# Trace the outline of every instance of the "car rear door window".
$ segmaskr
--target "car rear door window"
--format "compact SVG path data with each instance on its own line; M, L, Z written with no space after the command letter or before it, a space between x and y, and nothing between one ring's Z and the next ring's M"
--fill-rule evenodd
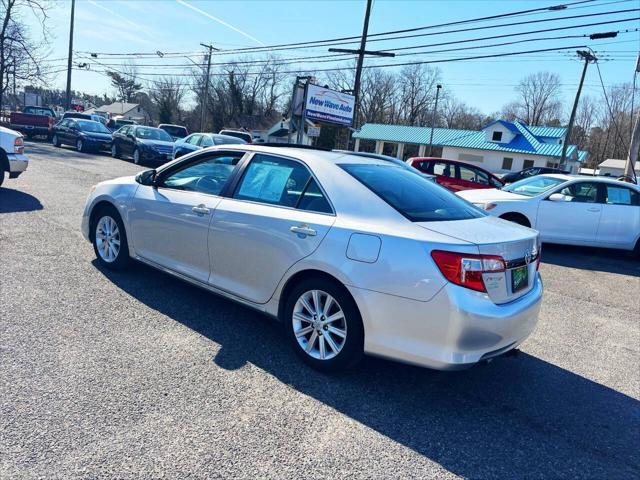
M193 134L187 138L186 143L192 145L196 146L200 140L202 136L198 134Z
M202 135L201 139L200 144L203 148L211 146L215 145L214 144L214 143L210 136L206 135Z
M302 164L293 160L261 154L257 154L253 157L236 189L233 197L240 200L246 200L324 213L328 213L332 211L328 202L309 170Z
M239 152L236 154L227 154L207 156L196 162L174 171L160 181L160 187L203 193L211 195L219 195L235 168L237 164L244 154L244 152Z
M622 205L640 205L640 194L628 188L611 185L606 185L606 194L605 201L607 204Z
M486 173L476 169L463 166L459 165L458 168L459 175L459 179L479 184L485 185L489 185L489 178Z

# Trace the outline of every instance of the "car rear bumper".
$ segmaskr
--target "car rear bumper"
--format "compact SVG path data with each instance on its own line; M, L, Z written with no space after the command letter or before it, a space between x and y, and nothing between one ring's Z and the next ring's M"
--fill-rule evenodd
M534 286L527 294L507 304L497 305L484 294L447 283L428 303L357 288L349 288L361 311L365 328L365 353L440 370L453 370L466 368L480 361L499 355L516 347L526 339L534 329L538 319L544 285L537 273Z

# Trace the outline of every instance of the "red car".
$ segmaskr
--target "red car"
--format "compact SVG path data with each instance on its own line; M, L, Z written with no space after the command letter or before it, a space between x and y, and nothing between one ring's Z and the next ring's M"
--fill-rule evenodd
M413 157L407 161L410 165L421 171L435 176L437 183L453 191L458 191L474 189L501 188L505 185L500 179L491 173L479 167L460 161L438 158Z

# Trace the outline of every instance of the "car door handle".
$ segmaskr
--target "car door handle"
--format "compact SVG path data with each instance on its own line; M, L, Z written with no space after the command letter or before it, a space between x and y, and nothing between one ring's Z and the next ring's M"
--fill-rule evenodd
M294 233L304 235L311 236L315 236L317 232L306 224L301 224L303 225L299 225L290 227L290 231Z
M199 204L201 205L195 206L191 210L195 213L199 215L206 215L210 213L210 209L205 206L204 204Z
M600 210L600 208L593 207L586 209L590 212L599 212Z

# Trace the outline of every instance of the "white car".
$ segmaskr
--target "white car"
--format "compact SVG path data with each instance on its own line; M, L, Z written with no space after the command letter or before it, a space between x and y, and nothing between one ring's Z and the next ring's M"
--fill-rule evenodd
M93 244L98 263L107 268L124 268L132 258L282 320L295 351L311 366L328 371L347 367L367 353L439 369L461 368L501 354L518 346L532 332L537 321L543 289L538 271L538 234L531 229L495 219L410 170L386 161L311 149L246 145L228 145L198 150L154 170L97 184L88 197L82 220L82 233Z
M10 178L16 178L27 169L29 159L24 153L24 142L22 134L16 131L0 126L0 185L2 185L6 174Z
M539 230L542 242L633 250L640 255L640 186L600 177L589 177L558 174L548 174L527 178L511 184L501 189L467 190L456 194L495 216Z

